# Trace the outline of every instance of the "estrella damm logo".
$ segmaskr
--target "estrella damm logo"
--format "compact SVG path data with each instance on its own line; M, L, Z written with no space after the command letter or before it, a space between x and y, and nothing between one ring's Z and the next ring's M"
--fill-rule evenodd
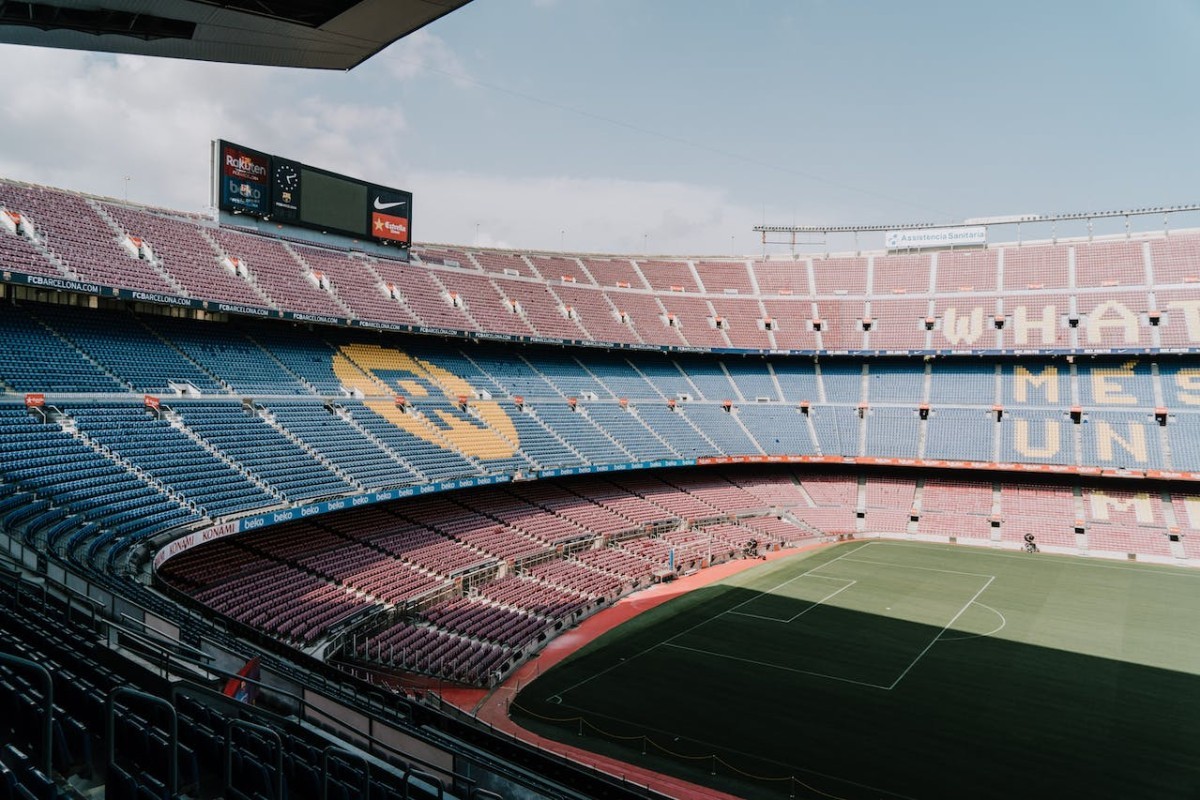
M514 455L519 445L519 436L511 419L497 401L471 399L471 405L479 417L470 416L455 405L428 409L419 414L402 412L392 400L367 399L363 402L372 411L408 433L439 447L448 447L481 460L508 458ZM342 347L332 360L332 370L344 387L361 391L367 397L402 395L411 399L443 395L453 401L463 395L474 399L474 389L468 381L431 362L411 356L399 350L368 344L350 344Z

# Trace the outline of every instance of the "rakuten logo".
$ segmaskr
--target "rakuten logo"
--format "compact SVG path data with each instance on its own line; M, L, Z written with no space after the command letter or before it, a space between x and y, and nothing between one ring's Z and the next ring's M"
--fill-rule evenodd
M226 151L225 156L225 163L226 173L246 178L265 178L268 171L267 166L247 155L236 151Z

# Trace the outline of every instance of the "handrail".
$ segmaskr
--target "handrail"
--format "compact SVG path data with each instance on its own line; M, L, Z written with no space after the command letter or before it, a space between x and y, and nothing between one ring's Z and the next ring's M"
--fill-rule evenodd
M411 796L411 779L414 777L421 778L437 788L437 800L444 800L444 788L440 780L428 773L413 767L409 772L405 779L405 800L409 800Z
M346 728L346 723L302 697L284 689L218 667L199 664L179 654L169 653L170 657L202 667L207 671L219 676L237 679L291 699L297 703L305 710L315 712L339 726ZM354 735L366 740L370 746L369 750L378 749L410 764L414 764L444 772L444 768L412 754L404 752L366 732L355 730ZM173 683L170 688L171 703L185 689L190 690L201 689L205 691L213 691L204 686L191 685L191 680L185 676L181 682ZM470 789L476 784L476 780L456 772L453 775L454 780L463 783ZM441 781L434 778L434 781L441 785Z
M160 697L126 686L121 686L111 690L106 699L106 719L107 763L110 768L116 766L115 739L115 710L117 697L127 695L138 698L150 704L164 708L169 712L170 762L168 789L172 796L178 792L178 715L172 703Z
M232 764L233 756L233 730L238 729L256 732L268 737L273 740L275 747L275 768L276 772L273 788L273 793L275 800L283 800L283 784L284 780L283 763L283 743L282 738L277 731L262 725L239 719L230 719L227 725L225 736L224 789L227 795L232 788L233 774Z
M206 654L201 650L176 639L171 638L168 634L126 613L122 612L122 618L127 621L140 626L165 640L169 646L179 648L206 659L212 660L213 657ZM152 634L140 634L145 637L150 638Z
M53 750L53 715L54 703L53 680L50 671L43 665L22 657L6 653L0 652L0 662L27 668L39 674L43 681L42 728L42 770L48 778L52 776Z
M359 797L364 799L369 798L370 788L370 763L364 755L350 751L335 745L329 745L322 750L322 800L328 800L329 774L329 757L331 752L350 757L361 761L364 767L363 771ZM408 771L405 770L405 782L407 786Z

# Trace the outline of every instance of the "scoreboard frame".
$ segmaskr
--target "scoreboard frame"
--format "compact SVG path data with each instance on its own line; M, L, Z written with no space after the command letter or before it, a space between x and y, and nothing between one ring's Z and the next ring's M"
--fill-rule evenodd
M412 242L412 193L351 177L224 140L214 140L213 145L212 189L214 205L222 211L236 215L246 215L262 220L391 245L407 250Z

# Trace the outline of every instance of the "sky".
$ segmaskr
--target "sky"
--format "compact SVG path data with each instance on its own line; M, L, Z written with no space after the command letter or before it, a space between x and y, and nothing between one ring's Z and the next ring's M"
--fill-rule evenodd
M346 73L216 64L0 45L0 176L189 211L208 210L210 140L220 138L414 193L413 232L417 242L590 252L749 255L764 250L753 225L951 223L973 217L1166 206L1200 201L1200 1L1014 0L998 3L867 0L761 0L736 4L672 0L475 0Z

